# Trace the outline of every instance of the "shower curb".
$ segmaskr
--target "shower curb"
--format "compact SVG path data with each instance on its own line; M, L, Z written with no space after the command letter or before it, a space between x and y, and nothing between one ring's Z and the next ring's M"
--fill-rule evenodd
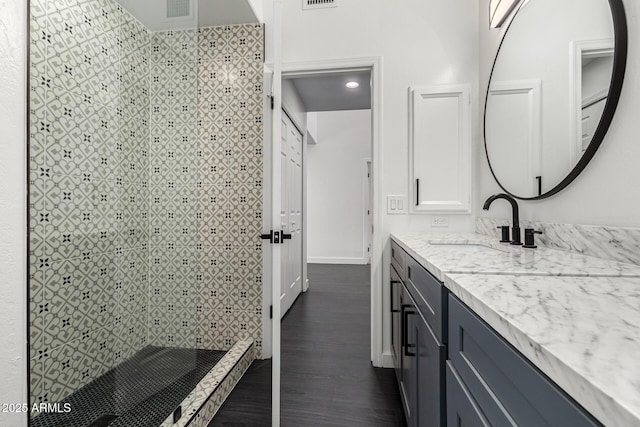
M159 427L206 427L215 415L233 389L255 358L254 342L251 338L237 342L199 383L195 388L181 403L182 415L174 424L173 413Z

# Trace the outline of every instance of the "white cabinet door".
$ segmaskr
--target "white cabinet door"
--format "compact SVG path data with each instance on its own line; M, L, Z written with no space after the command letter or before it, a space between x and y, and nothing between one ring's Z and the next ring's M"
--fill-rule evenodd
M528 80L493 82L489 91L487 104L491 106L493 120L486 119L485 124L485 133L488 143L486 149L491 162L491 168L497 179L504 183L509 183L508 190L514 194L523 195L538 195L539 182L538 178L542 179L541 136L542 132L541 115L541 97L542 81L537 79ZM506 121L510 126L503 126Z
M411 89L410 164L410 213L469 213L471 197L471 118L470 85L450 85Z

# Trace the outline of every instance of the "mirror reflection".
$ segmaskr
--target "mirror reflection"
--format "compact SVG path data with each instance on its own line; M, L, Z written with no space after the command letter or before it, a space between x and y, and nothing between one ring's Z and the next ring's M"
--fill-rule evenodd
M508 28L496 59L487 96L485 119L485 134L487 155L494 175L504 189L517 197L528 198L540 196L557 186L574 168L589 146L602 117L612 81L614 49L614 26L608 0L555 1L551 0L531 0L524 2Z

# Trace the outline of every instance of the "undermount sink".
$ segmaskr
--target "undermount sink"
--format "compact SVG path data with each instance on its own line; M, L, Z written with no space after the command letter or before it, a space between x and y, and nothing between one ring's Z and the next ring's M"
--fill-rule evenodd
M480 244L470 243L458 243L444 242L430 241L429 243L443 249L453 250L461 252L480 253L504 253L505 251L491 247Z

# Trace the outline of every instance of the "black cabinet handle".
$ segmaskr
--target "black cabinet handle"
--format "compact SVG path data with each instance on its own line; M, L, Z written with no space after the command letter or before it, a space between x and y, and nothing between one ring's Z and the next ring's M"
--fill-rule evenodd
M390 285L390 312L393 313L397 313L401 311L399 310L394 308L394 285L400 283L400 281L395 280L391 280Z
M538 186L538 196L542 195L542 176L536 176L536 178Z
M416 206L419 206L420 202L419 199L420 190L419 192L420 184L420 179L416 179Z
M404 350L404 355L410 357L416 356L416 353L411 352L409 349L415 346L408 343L408 317L411 315L415 315L416 313L415 311L407 310L403 312L403 336L402 338ZM405 305L402 307L412 307L412 305Z
M405 314L405 309L412 307L412 305L410 304L402 304L402 297L401 300L400 310L401 314L401 347L405 347L406 331L406 326L407 320Z

